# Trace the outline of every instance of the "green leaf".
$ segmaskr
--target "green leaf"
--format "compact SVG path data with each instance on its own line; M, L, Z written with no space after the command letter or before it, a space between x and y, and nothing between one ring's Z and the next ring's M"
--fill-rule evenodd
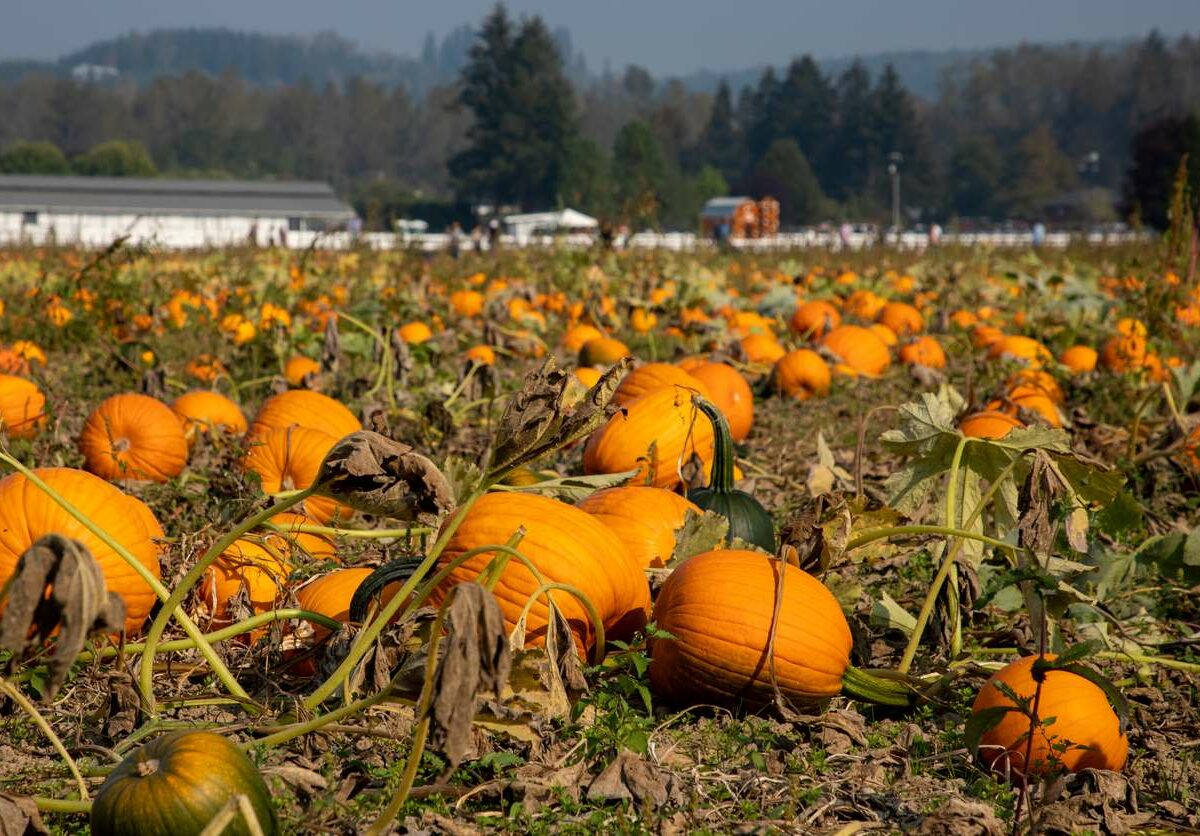
M1179 407L1183 410L1197 393L1197 387L1200 383L1200 361L1185 367L1171 367L1171 373L1180 394Z
M548 495L573 503L580 501L598 490L622 485L638 473L637 469L619 473L561 477L518 487L514 491L536 493Z
M676 533L676 545L667 564L669 568L694 555L720 548L725 541L728 531L728 521L724 516L711 512L703 512L699 514L689 509L686 514L683 526Z
M881 598L874 603L870 615L870 624L874 627L880 627L899 630L906 636L910 636L916 628L916 618L908 612L892 598L887 592L883 592Z
M1143 524L1144 514L1143 509L1134 496L1128 490L1119 490L1114 499L1095 515L1096 526L1111 536L1116 537L1136 529Z
M964 729L964 739L967 747L972 757L976 757L982 737L1001 722L1008 713L1013 712L1021 713L1020 709L1014 706L1002 706L993 706L973 712L966 722Z
M1079 499L1085 503L1108 505L1115 500L1125 481L1124 475L1117 470L1102 471L1083 462L1073 456L1056 456L1054 460L1059 472Z

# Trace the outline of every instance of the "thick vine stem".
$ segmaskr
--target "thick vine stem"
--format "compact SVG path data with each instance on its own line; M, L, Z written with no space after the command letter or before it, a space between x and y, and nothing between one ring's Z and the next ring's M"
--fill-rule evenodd
M315 486L311 486L288 498L273 504L246 519L216 541L189 570L164 603L146 635L139 673L140 689L146 702L145 708L148 714L153 715L158 711L153 692L153 659L162 635L171 616L186 617L182 604L189 592L200 580L209 566L239 538L276 515L298 504L315 492ZM252 703L248 695L234 681L237 691L234 695ZM198 642L203 640L199 635L194 637Z
M914 703L918 694L907 681L898 678L878 676L850 665L843 674L842 687L843 693L855 699L880 705L900 707L911 707Z
M947 611L951 627L950 650L951 657L957 656L962 647L962 635L957 566L953 559L948 561L950 568L946 578L948 582L947 591L948 602ZM944 524L949 528L957 528L959 523L956 512L962 459L967 446L973 439L965 435L957 445L952 460L950 471L950 480L947 492L944 519ZM954 538L947 538L946 550L949 554L955 543Z
M101 528L31 470L7 453L0 452L0 460L18 471L125 561L152 590L162 602L168 601L171 594L158 578L152 573L122 544ZM180 610L177 617L186 634L193 640L214 674L231 695L239 699L249 701L249 697L237 682L228 668L205 639L200 629L186 613ZM143 691L142 698L153 701L153 692Z
M90 812L92 808L92 802L88 800L62 799L53 799L41 797L33 797L32 800L40 811L44 812L68 814L85 814Z
M870 529L860 534L847 543L845 550L849 551L879 540L895 536L938 535L948 537L956 537L978 541L996 548L1015 554L1016 548L1013 544L994 538L968 531L943 526L921 525L905 525L878 529Z
M55 750L64 761L75 780L82 799L86 801L90 800L87 784L76 763L67 750L59 737L50 725L36 708L17 687L13 686L6 678L0 676L0 691L11 700L23 711L27 714L32 721L47 738Z

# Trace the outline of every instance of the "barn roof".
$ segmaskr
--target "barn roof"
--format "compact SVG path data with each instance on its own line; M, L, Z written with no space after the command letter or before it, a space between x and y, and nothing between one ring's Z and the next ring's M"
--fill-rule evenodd
M20 175L0 175L0 211L68 212L89 214L210 215L317 217L328 219L349 219L354 217L354 211L339 199L327 183L308 181L269 182L225 180L188 180L145 178Z
M749 197L719 197L708 200L703 207L701 215L705 218L727 218L733 215L736 209L742 204L750 201Z

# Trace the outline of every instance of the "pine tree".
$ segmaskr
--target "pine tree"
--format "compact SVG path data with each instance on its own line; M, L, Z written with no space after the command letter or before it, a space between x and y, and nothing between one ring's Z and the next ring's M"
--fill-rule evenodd
M731 91L727 82L723 79L718 87L707 124L703 130L691 155L693 168L699 169L710 165L727 181L739 178L744 167L744 142L735 120Z
M622 214L631 221L653 222L658 218L663 194L667 190L669 171L660 147L650 127L644 121L636 120L626 124L619 133L614 144L612 167L612 173L618 205Z
M820 172L828 164L834 129L834 117L837 103L835 92L811 56L806 55L790 64L787 73L776 94L777 102L773 109L780 136L793 138L806 159Z
M780 222L791 225L820 221L825 202L818 180L807 160L794 139L788 138L774 141L765 155L757 162L748 179L751 193L755 196L772 196L780 201Z
M875 173L879 166L881 153L876 134L876 121L869 74L864 64L856 60L840 77L837 84L838 114L839 118L836 135L837 151L830 167L831 188L835 195L842 199L870 197Z

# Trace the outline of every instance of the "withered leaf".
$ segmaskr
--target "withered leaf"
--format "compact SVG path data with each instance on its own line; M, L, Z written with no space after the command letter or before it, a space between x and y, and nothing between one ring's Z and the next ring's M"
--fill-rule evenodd
M322 372L332 375L337 372L340 359L340 336L337 316L330 316L326 323L324 331L324 338L320 362Z
M31 798L0 792L0 836L31 836L50 833L42 821L36 804Z
M666 565L674 566L692 556L718 548L725 542L728 531L728 519L722 515L709 511L698 513L690 509L686 511L683 525L675 533L675 547Z
M422 515L437 517L449 512L455 505L454 492L448 480L433 463L410 446L369 431L360 431L343 438L329 452L322 464L316 480L319 494L331 497L359 511L409 521L417 520Z
M471 743L471 726L481 698L489 692L500 699L509 677L512 660L503 616L493 594L477 583L464 583L457 586L446 617L447 633L434 677L433 697L429 710L430 725L429 745L444 756L452 768L458 765L466 755Z
M49 658L47 679L43 700L48 702L54 697L86 641L94 633L112 633L122 631L126 608L119 595L107 591L102 570L86 547L80 543L57 534L49 534L34 542L21 556L9 584L7 605L0 623L0 648L13 652L12 665L27 649L39 647L58 629L56 652Z
M512 395L499 422L492 459L490 477L493 481L510 470L580 438L589 433L609 418L617 410L610 400L621 380L632 366L632 358L626 357L614 365L577 401L572 402L569 394L574 376L569 372L557 369L552 358L527 376L521 389Z
M667 785L668 775L627 748L597 776L589 786L587 798L594 801L615 800L632 800L640 804L651 804L656 807L665 804L668 800L669 794Z

